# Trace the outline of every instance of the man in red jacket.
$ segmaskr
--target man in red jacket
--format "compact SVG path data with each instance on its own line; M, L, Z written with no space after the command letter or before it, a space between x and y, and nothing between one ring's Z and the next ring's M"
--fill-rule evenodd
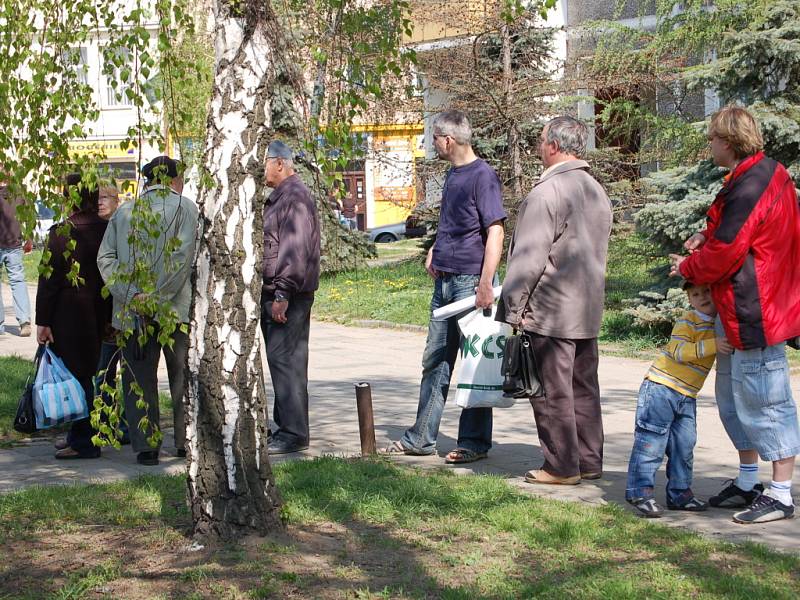
M795 512L790 489L796 456L800 451L800 427L790 385L789 371L785 353L785 341L800 335L800 210L794 184L785 167L764 155L762 135L753 117L743 108L728 105L712 117L708 136L715 164L729 170L725 183L708 212L708 229L689 238L685 244L690 256L671 255L674 276L679 274L695 284L710 284L724 332L735 350L729 358L719 356L717 400L723 423L740 456L740 475L709 502L713 506L746 509L734 514L734 522L755 523L791 518ZM773 476L769 489L762 494L757 472L758 456L772 463ZM725 360L730 360L730 385L725 387L725 369L720 368Z

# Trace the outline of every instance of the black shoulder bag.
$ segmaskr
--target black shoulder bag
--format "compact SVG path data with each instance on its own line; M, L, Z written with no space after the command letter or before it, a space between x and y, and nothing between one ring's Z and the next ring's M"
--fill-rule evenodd
M14 429L21 433L31 434L37 431L34 409L33 388L41 357L43 353L44 346L40 345L35 355L33 373L29 375L23 392L19 400L17 409L13 424Z
M504 379L503 385L504 397L528 398L545 396L545 392L541 379L533 349L530 335L524 332L512 336L507 339L501 368Z

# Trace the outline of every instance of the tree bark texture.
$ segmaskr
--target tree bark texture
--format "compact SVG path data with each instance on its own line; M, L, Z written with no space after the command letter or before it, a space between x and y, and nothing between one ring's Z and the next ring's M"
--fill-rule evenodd
M507 143L508 147L511 176L513 183L513 192L515 200L519 201L522 197L522 169L520 153L520 137L516 122L512 116L513 112L513 100L512 96L513 90L514 74L512 69L511 50L512 43L510 29L508 24L503 24L502 29L502 52L503 74L503 91L505 111L508 119Z
M263 24L264 2L256 19L241 18L242 3L230 5L224 0L215 1L216 70L209 118L204 165L208 178L199 195L200 233L194 277L194 292L188 364L187 421L188 491L196 538L231 539L248 534L264 534L282 527L279 512L281 501L268 460L266 395L263 384L260 320L263 184L263 164L269 139L269 121L275 45Z

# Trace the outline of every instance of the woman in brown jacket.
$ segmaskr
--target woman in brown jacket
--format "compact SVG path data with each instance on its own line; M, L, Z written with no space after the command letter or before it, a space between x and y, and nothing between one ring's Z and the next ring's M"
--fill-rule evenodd
M103 282L96 264L97 253L108 223L98 216L98 188L91 189L82 183L79 173L68 176L64 192L65 198L77 194L79 201L77 209L67 219L69 226L67 233L60 231L62 224L53 225L48 235L47 248L50 253L49 266L53 268L49 277L39 276L36 303L37 338L40 344L49 343L54 353L61 357L66 367L84 385L88 406L92 407L93 389L92 382L99 359L100 349L106 325L110 321L111 301L100 296ZM73 422L66 444L62 443L55 456L59 459L98 458L101 450L90 442L94 433L88 418ZM74 285L68 276L74 263L79 263L78 284ZM74 247L65 259L64 254L74 241Z

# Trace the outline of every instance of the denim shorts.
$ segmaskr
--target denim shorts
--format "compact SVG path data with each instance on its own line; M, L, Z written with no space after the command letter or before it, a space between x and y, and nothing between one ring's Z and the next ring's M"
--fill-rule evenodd
M800 426L795 403L791 391L789 369L785 354L785 344L781 343L761 349L736 350L731 357L731 386L736 415L743 431L763 460L774 461L792 457L800 453Z

